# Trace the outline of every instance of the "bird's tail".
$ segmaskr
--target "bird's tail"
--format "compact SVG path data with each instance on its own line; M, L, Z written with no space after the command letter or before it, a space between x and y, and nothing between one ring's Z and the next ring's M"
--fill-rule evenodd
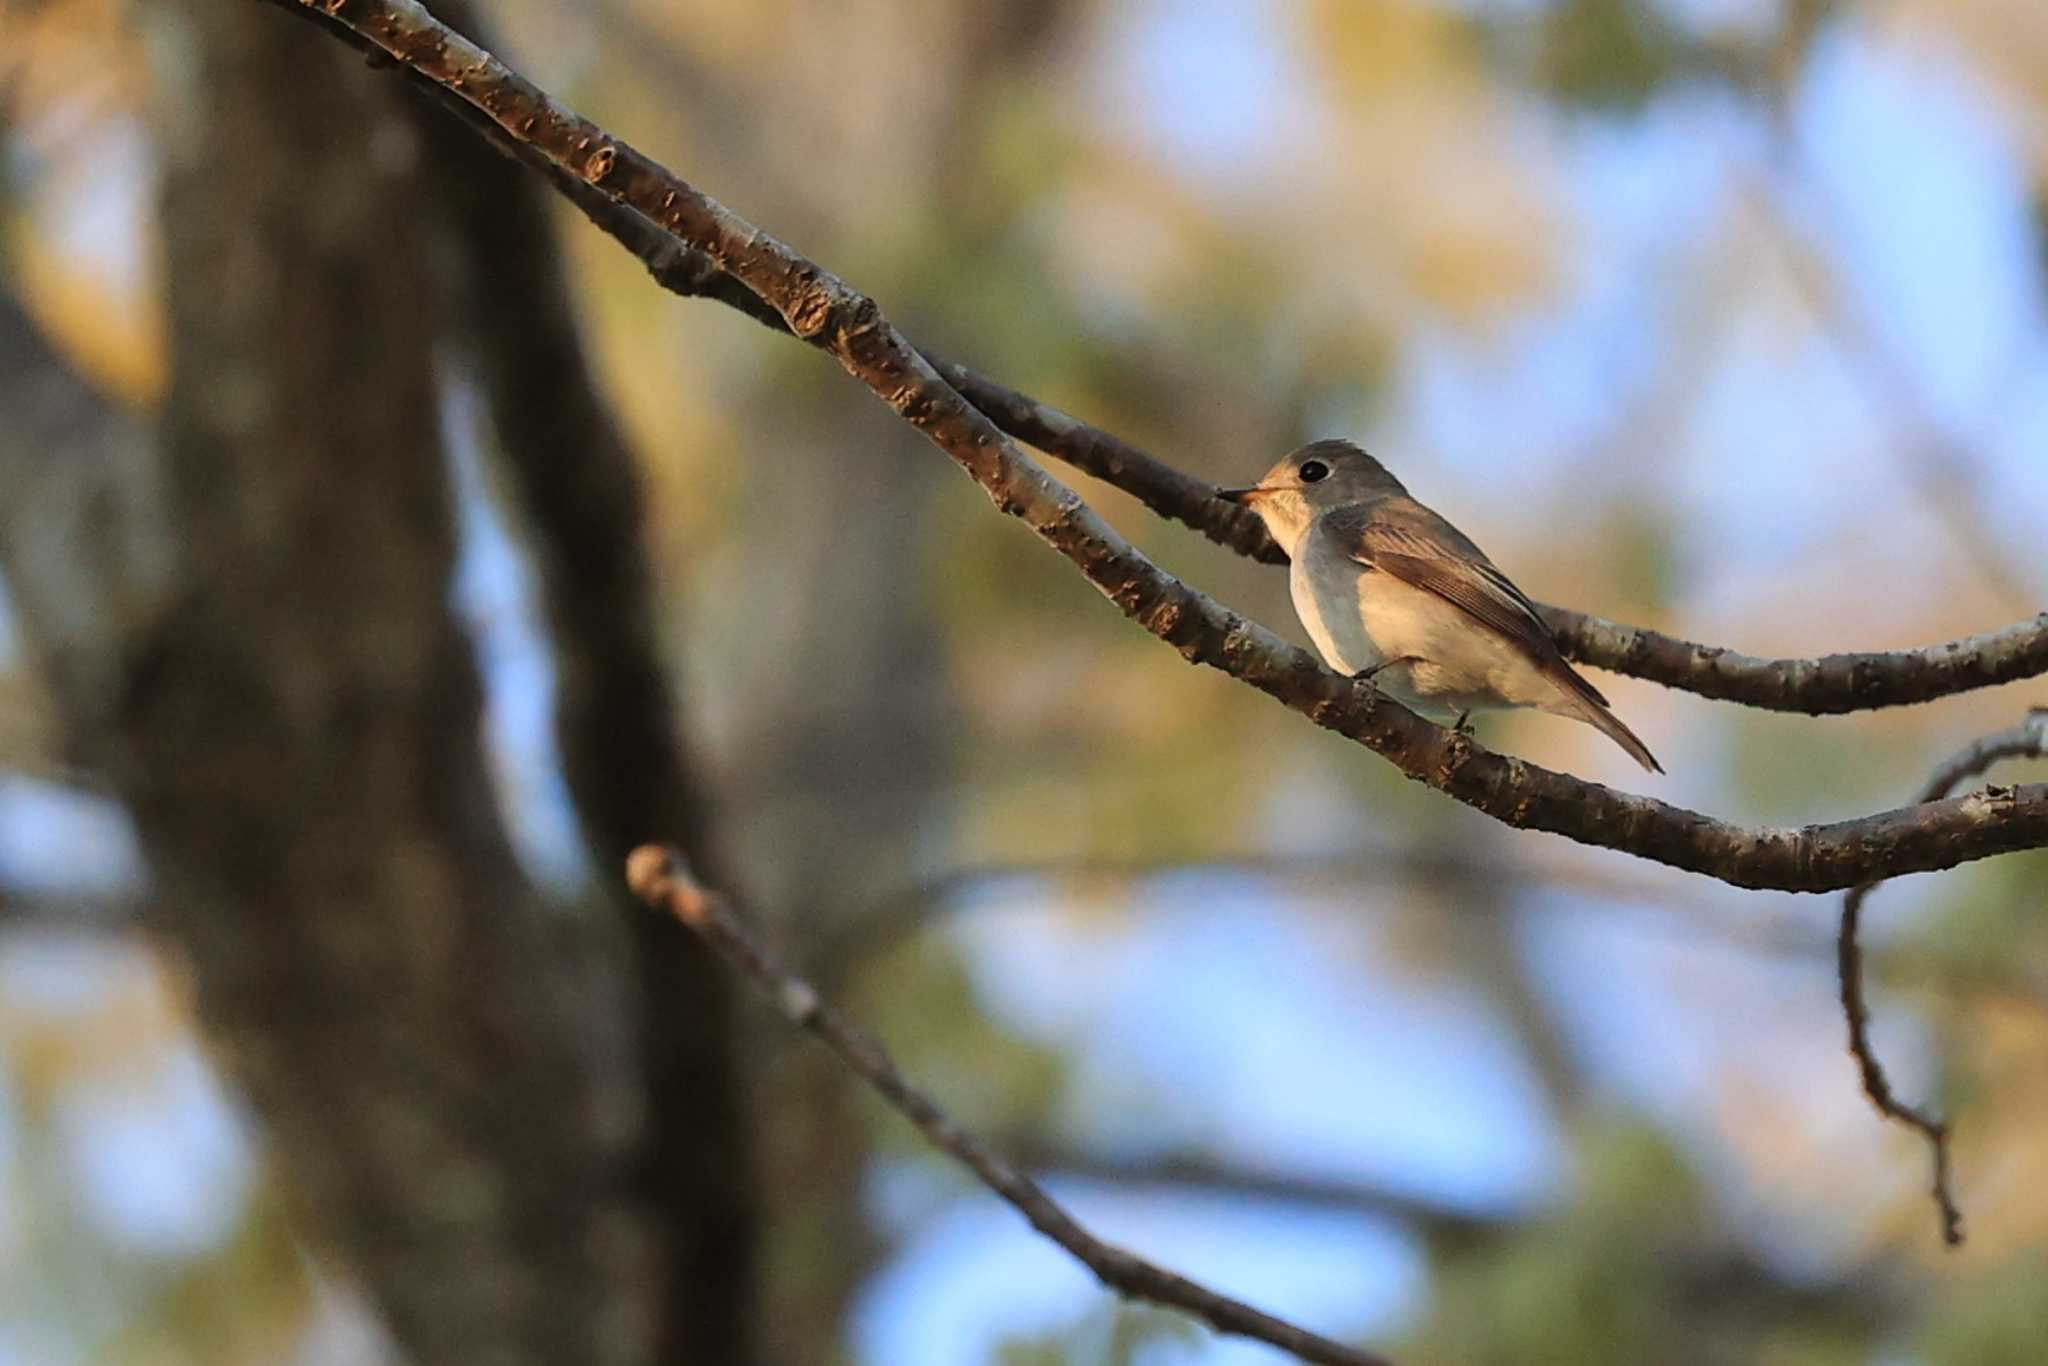
M1639 737L1609 709L1602 707L1589 708L1584 718L1621 747L1648 772L1662 774L1664 770Z
M1549 709L1594 726L1623 749L1648 772L1662 774L1664 770L1640 738L1615 715L1599 692L1568 665L1563 665L1559 682L1563 685L1557 705Z

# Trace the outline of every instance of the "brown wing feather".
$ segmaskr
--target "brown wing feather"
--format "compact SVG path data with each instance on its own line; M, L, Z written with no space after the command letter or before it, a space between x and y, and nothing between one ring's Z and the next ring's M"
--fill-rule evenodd
M1407 507L1393 508L1384 503L1330 513L1334 526L1358 561L1435 594L1466 612L1477 622L1529 650L1549 674L1602 709L1608 706L1605 698L1564 660L1534 604L1467 538L1434 513L1409 499Z
M1438 596L1468 614L1474 622L1525 648L1547 674L1588 705L1582 718L1609 736L1650 773L1664 771L1642 741L1610 710L1605 698L1566 661L1533 603L1466 537L1432 511L1406 497L1392 497L1326 514L1334 531L1356 561Z

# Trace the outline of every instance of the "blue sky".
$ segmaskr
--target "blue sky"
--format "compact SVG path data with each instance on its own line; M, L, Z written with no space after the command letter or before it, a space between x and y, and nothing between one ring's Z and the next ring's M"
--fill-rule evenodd
M1881 603L1847 619L1862 630L1923 588L1907 557L1958 553L1915 499L1880 401L1919 407L1967 448L1996 529L2024 564L2048 520L2041 260L2014 138L1950 57L1881 44L1852 29L1829 40L1795 99L1792 211L1827 244L1900 385L1878 394L1829 340L1766 315L1734 317L1653 480L1670 491L1696 620L1767 599L1784 575L1852 545L1898 570ZM1204 875L1150 881L1110 926L1025 883L950 925L989 1012L1022 1035L1073 1050L1078 1081L1068 1120L1075 1135L1114 1152L1179 1141L1265 1169L1358 1180L1478 1212L1523 1209L1557 1197L1573 1176L1528 1070L1485 1000L1417 981L1387 942L1400 908L1368 896L1320 906L1266 880ZM1536 488L1546 501L1652 377L1683 326L1666 279L1730 268L1709 258L1747 187L1774 175L1766 130L1724 97L1674 96L1638 121L1563 120L1541 130L1559 150L1580 235L1563 299L1483 348L1448 333L1409 350L1374 444L1415 454L1416 486L1471 525L1511 525ZM1516 931L1589 1075L1606 1096L1670 1120L1730 1208L1756 1216L1769 1254L1825 1265L1840 1230L1771 1224L1769 1194L1717 1140L1716 1107L1730 1084L1809 1123L1835 1157L1910 1186L1921 1177L1864 1112L1840 1052L1828 967L1714 947L1551 892L1521 901ZM984 1359L998 1337L1079 1320L1103 1303L1091 1280L990 1199L950 1192L911 1163L878 1172L872 1197L904 1248L862 1297L853 1332L863 1360L877 1366L955 1366ZM1098 1230L1244 1297L1333 1333L1381 1337L1398 1330L1427 1289L1419 1250L1400 1229L1371 1218L1225 1198L1143 1195L1076 1183L1059 1189ZM80 1218L141 1258L219 1239L253 1180L250 1139L193 1050L174 1052L143 1099L82 1091L57 1118L63 1183ZM1302 123L1284 11L1242 2L1159 3L1127 9L1101 81L1136 94L1137 136L1189 182L1215 189ZM529 867L560 887L584 875L545 723L552 682L532 609L530 574L490 513L474 461L476 415L457 385L449 416L465 503L465 559L454 595L480 640L498 770ZM124 820L105 804L23 776L0 775L0 883L30 891L121 892L142 878ZM58 1011L121 990L127 955L27 938L0 948L0 997ZM1909 1015L1890 1011L1880 1039L1910 1088L1925 1081L1925 1048ZM1159 1359L1228 1366L1279 1359L1257 1347L1210 1342ZM1704 763L1672 795L1726 810L1723 776ZM21 1144L0 1074L0 1154ZM1858 638L1826 642L1833 649L1916 643ZM1513 480L1498 477L1504 440L1517 456ZM13 648L0 592L0 651Z

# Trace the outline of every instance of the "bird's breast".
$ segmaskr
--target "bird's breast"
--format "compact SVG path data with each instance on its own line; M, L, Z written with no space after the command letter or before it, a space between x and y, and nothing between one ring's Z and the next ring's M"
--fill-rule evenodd
M1290 589L1298 617L1327 664L1338 672L1353 673L1375 666L1386 656L1368 628L1361 606L1366 590L1362 580L1372 575L1349 557L1303 553L1296 556L1290 571Z
M1537 704L1556 690L1521 650L1437 595L1382 571L1369 569L1347 556L1307 554L1299 557L1289 575L1297 615L1321 654L1334 670L1352 674L1389 660L1406 661L1389 667L1375 682L1409 707L1434 717L1470 710Z

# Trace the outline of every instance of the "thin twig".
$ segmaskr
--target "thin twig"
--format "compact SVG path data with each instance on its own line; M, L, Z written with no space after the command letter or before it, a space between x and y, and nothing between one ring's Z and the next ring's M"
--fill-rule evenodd
M1659 801L1620 792L1490 751L1412 714L1365 683L1335 674L1311 656L1158 568L1066 486L1053 479L952 387L887 320L876 303L601 128L572 112L409 0L277 0L295 12L325 16L404 67L457 96L511 138L649 219L773 307L793 334L826 352L966 471L1002 511L1021 520L1129 617L1192 662L1220 670L1386 758L1403 773L1513 827L1540 829L1754 888L1829 892L1900 872L1937 870L1985 856L2048 843L2048 784L1992 791L1828 825L1794 829L1741 827Z
M1858 1067L1863 1091L1881 1116L1919 1131L1929 1141L1933 1171L1932 1194L1939 1213L1944 1243L1959 1247L1964 1238L1960 1211L1953 1196L1949 1125L1925 1110L1898 1100L1868 1036L1868 1011L1863 984L1863 952L1858 938L1863 902L1879 883L1873 882L1849 889L1843 897L1837 941L1840 998L1848 1027L1849 1049ZM1922 802L1944 797L1960 784L1982 774L1999 761L2021 757L2041 757L2048 749L2048 709L2034 709L2020 725L1978 739L1943 764L1919 793Z
M1082 1180L1123 1189L1163 1187L1201 1191L1238 1198L1308 1206L1398 1221L1418 1232L1438 1255L1457 1256L1488 1249L1515 1237L1542 1236L1545 1221L1567 1222L1574 1216L1572 1206L1484 1214L1351 1180L1248 1166L1202 1152L1175 1151L1140 1157L1106 1154L1027 1134L1010 1146L1020 1166L1048 1177ZM1789 1283L1763 1259L1694 1233L1683 1239L1644 1249L1662 1283L1674 1289L1679 1305L1717 1321L1825 1323L1868 1338L1911 1320L1912 1299L1879 1262L1844 1269L1822 1282Z
M1766 710L1812 715L1836 715L1921 703L2048 673L2048 612L1987 632L1933 645L1893 651L1838 653L1806 658L1765 658L1698 643L1563 608L1542 605L1540 610L1565 653L1578 661L1704 697Z
M1323 1366L1389 1366L1384 1358L1335 1342L1218 1293L1094 1236L1032 1180L943 1112L936 1102L906 1079L878 1040L823 1001L815 988L786 968L717 894L699 886L676 851L649 844L634 850L625 864L628 887L647 904L665 910L700 935L734 968L754 981L787 1020L822 1040L881 1098L911 1122L928 1141L970 1170L988 1189L1019 1212L1037 1230L1066 1250L1118 1295L1190 1313L1224 1333L1256 1339Z

